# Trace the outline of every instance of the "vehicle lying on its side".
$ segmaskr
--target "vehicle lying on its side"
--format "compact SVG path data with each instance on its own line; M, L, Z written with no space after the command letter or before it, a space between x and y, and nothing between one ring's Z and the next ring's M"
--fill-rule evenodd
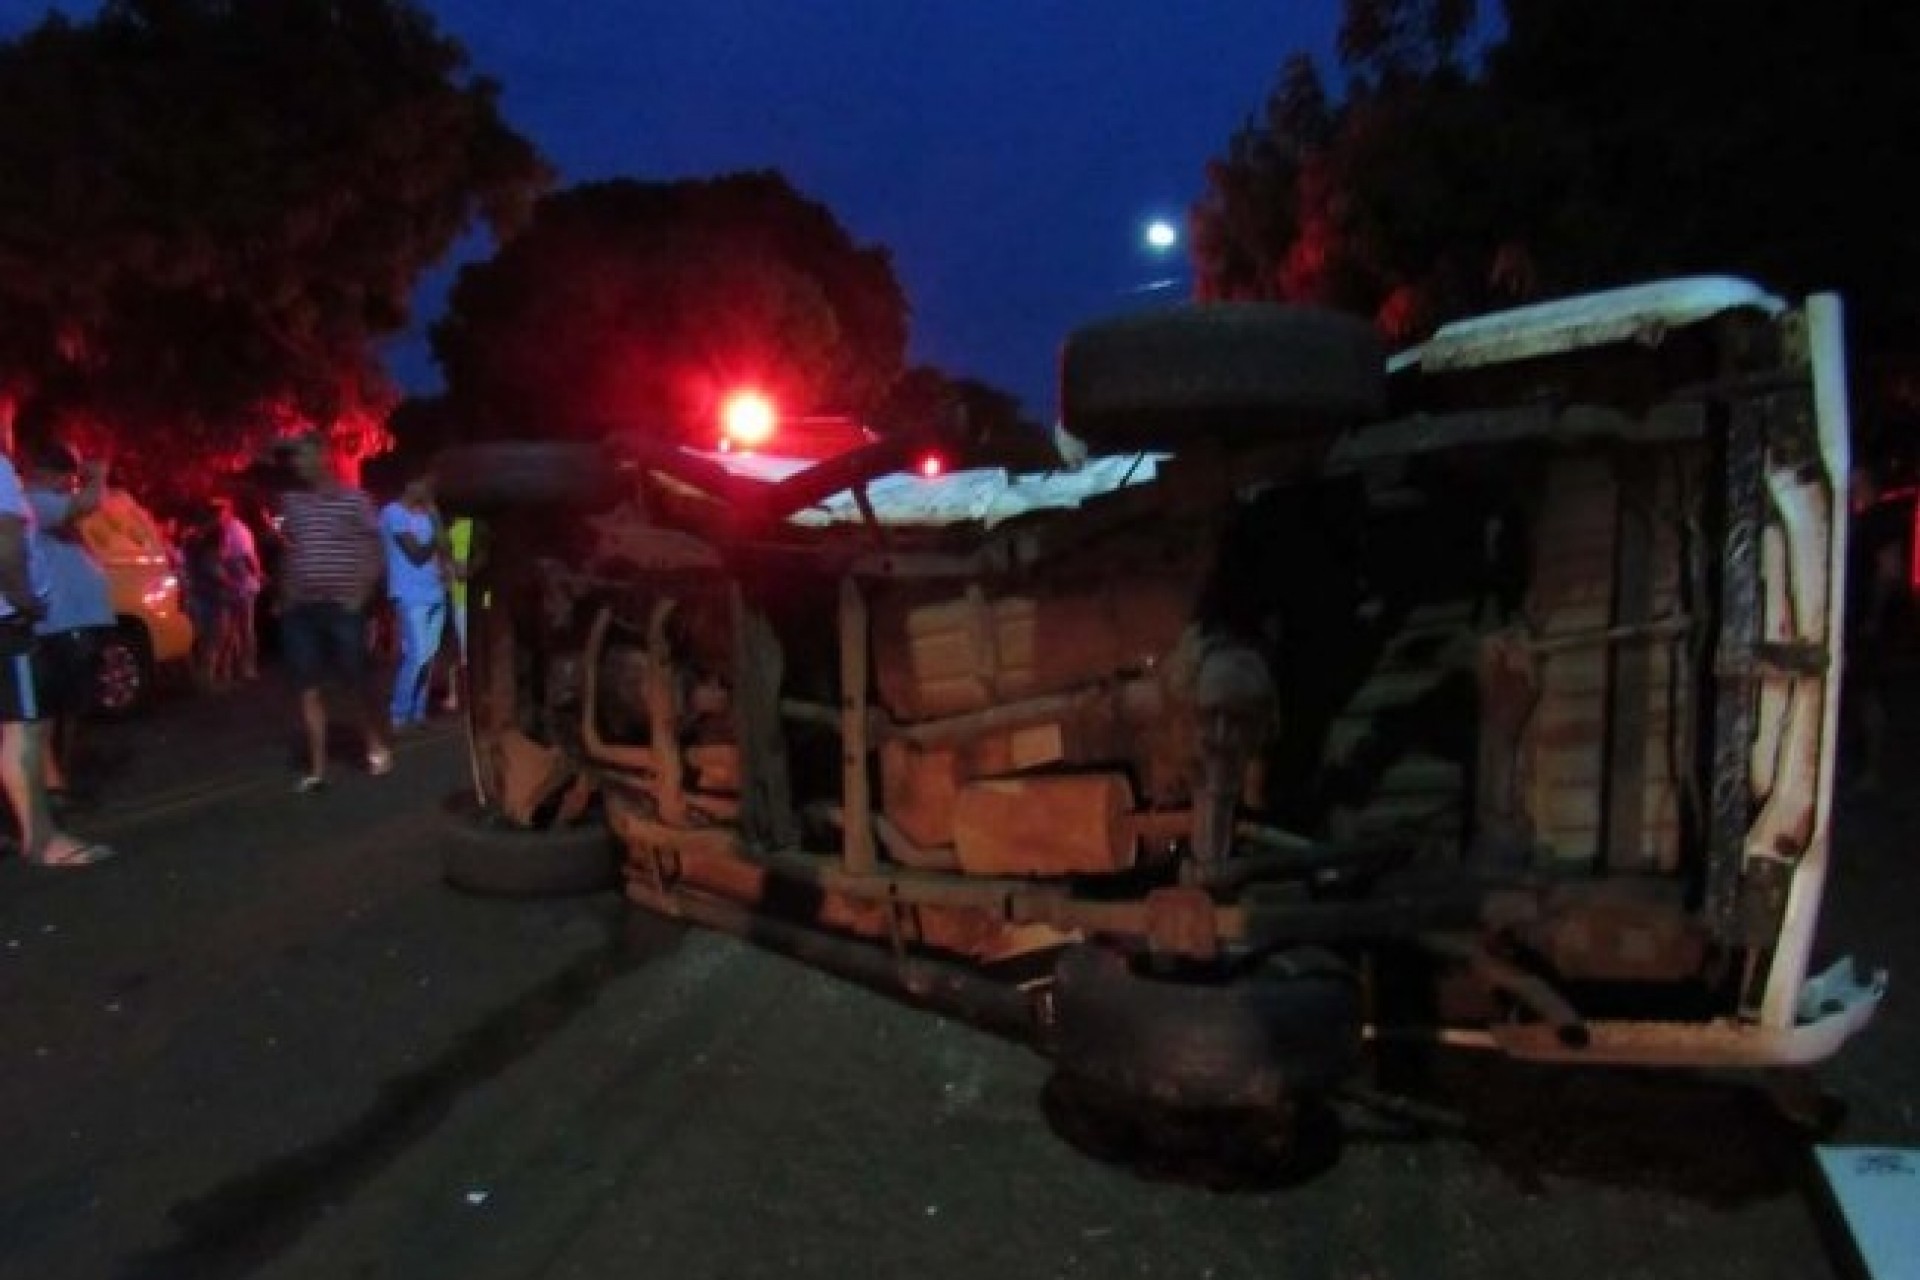
M530 891L605 872L580 822L611 828L630 900L1031 1036L1065 1071L1139 1098L1207 1107L1278 1104L1337 1082L1373 1032L1406 1031L1561 1062L1749 1066L1817 1062L1868 1021L1885 985L1842 961L1811 974L1810 955L1831 851L1848 440L1839 300L1823 295L1792 306L1750 283L1716 276L1660 282L1455 323L1390 362L1365 324L1329 313L1254 304L1188 307L1096 324L1071 335L1062 357L1062 427L1088 456L1049 474L898 475L913 443L885 440L815 466L753 466L633 437L589 445L521 441L461 446L440 460L442 501L483 518L483 570L473 593L471 750L488 854L449 868L468 887Z

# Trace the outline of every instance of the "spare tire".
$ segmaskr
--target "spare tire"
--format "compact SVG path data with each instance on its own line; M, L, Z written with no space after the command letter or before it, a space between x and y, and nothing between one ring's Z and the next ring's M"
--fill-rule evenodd
M596 443L552 441L502 441L451 446L438 454L433 467L437 500L446 509L461 513L485 514L519 507L562 506L587 511L603 510L617 501L622 487L613 456L605 446Z
M1249 443L1338 432L1382 415L1387 402L1386 346L1363 318L1342 312L1269 303L1191 304L1119 317L1082 327L1069 336L1061 353L1061 417L1064 428L1096 452L1177 447L1202 440Z
M1268 957L1251 970L1215 982L1166 980L1137 972L1125 956L1101 945L1081 944L1063 952L1054 970L1052 1046L1058 1069L1128 1097L1179 1108L1275 1107L1328 1090L1357 1065L1362 1024L1358 984L1352 970L1326 951L1305 948Z
M477 805L469 793L451 796L445 807L447 823L443 865L444 878L452 887L481 896L529 898L587 894L615 888L621 883L620 860L610 831L600 822L530 829L510 824L492 810Z

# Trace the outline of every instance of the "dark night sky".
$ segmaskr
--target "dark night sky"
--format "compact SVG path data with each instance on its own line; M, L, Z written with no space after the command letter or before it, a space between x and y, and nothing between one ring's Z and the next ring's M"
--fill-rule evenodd
M659 179L771 166L833 210L858 241L889 246L914 312L911 357L1005 387L1043 419L1051 415L1054 358L1060 338L1075 321L1147 301L1141 286L1184 271L1184 254L1157 263L1143 245L1143 224L1157 215L1179 222L1203 184L1205 163L1263 100L1286 56L1304 50L1329 66L1336 0L762 0L424 0L446 30L467 45L478 69L504 82L506 116L554 162L564 182L620 176ZM413 391L438 384L424 341L413 337L393 349L396 374ZM0 0L0 35L14 34L46 7L31 0ZM449 272L437 272L421 291L419 328L439 313ZM94 8L77 0L58 6L79 16Z

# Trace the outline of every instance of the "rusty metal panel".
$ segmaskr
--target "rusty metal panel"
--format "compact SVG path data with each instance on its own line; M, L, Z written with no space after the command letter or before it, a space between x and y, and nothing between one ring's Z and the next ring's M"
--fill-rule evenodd
M1732 409L1724 436L1721 489L1725 506L1719 562L1720 627L1716 665L1724 667L1747 657L1762 631L1761 547L1763 520L1763 470L1766 418L1763 404L1745 402ZM1715 691L1705 916L1716 937L1733 942L1739 931L1739 885L1747 830L1751 820L1750 755L1756 731L1758 690L1752 679L1722 678Z

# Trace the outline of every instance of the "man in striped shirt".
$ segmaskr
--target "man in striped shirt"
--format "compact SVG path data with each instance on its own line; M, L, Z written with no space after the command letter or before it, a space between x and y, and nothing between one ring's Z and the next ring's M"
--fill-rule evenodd
M323 688L330 674L351 690L359 704L365 738L367 771L377 777L391 771L392 759L384 722L368 673L367 611L376 596L385 567L377 517L366 494L341 482L327 464L319 435L310 434L295 440L290 459L300 485L283 495L281 508L284 549L280 570L282 651L298 695L307 748L307 769L295 788L302 793L318 792L326 786L327 714Z

